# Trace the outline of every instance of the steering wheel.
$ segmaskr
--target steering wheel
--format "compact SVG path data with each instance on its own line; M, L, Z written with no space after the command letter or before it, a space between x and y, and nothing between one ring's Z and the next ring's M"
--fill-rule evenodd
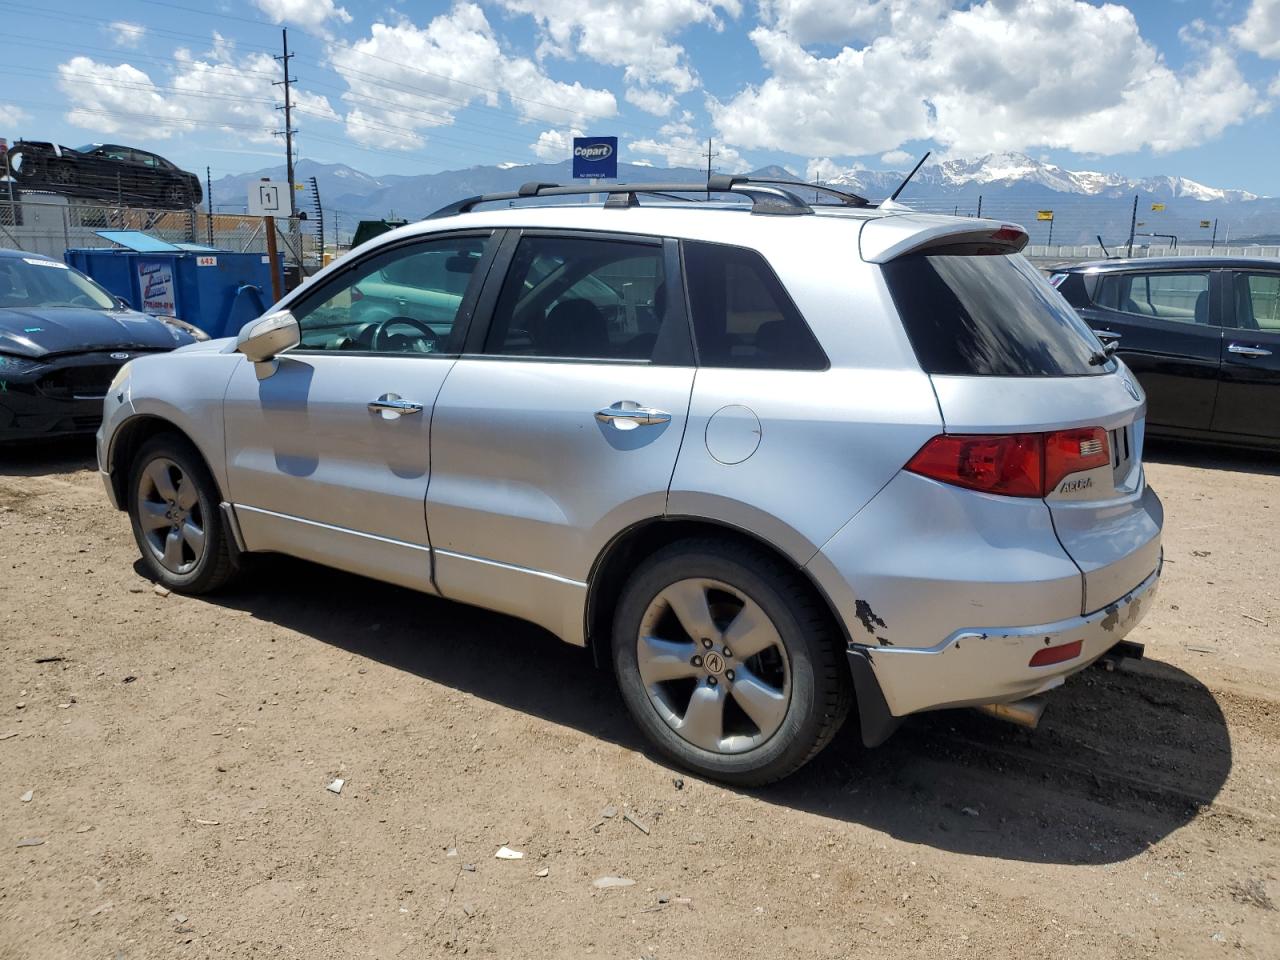
M371 338L371 349L376 352L387 352L392 350L391 341L391 336L403 336L398 334L390 335L386 333L387 329L394 324L404 324L413 328L421 334L422 338L419 342L424 349L420 347L414 352L435 352L439 339L435 331L423 321L403 316L392 316L378 323ZM402 350L396 352L410 352Z

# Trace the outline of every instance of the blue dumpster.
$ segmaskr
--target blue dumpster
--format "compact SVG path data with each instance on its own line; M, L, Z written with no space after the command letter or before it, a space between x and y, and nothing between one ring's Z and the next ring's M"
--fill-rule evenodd
M175 316L206 331L212 337L232 335L247 321L262 314L273 302L269 260L266 254L233 252L192 244L175 244L134 231L98 231L100 235L119 245L114 248L83 248L67 250L64 258L68 265L88 275L114 295L124 298L133 308L150 314ZM283 283L283 257L277 265Z

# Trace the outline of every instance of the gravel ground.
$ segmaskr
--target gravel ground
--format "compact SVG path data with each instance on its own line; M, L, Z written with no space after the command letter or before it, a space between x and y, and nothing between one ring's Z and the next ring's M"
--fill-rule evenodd
M0 958L599 956L616 957L1101 958L1280 957L1280 560L1280 460L1172 447L1149 450L1149 478L1166 502L1166 577L1151 614L1130 638L1147 644L1148 659L1118 673L1090 669L1054 694L1040 730L1025 732L964 710L913 718L886 746L866 752L847 736L787 783L760 791L734 791L678 773L647 755L610 681L585 654L519 622L282 558L264 561L233 591L203 600L160 595L139 575L126 517L107 507L86 443L0 455ZM522 860L495 859L502 844L524 853ZM602 876L635 881L600 889Z

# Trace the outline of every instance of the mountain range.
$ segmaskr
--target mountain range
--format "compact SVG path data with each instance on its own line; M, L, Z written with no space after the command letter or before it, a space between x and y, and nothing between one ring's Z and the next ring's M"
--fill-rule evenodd
M1097 234L1114 243L1125 239L1129 231L1137 197L1137 232L1178 235L1183 242L1210 239L1207 225L1219 221L1218 242L1228 233L1236 243L1252 234L1275 233L1280 213L1280 201L1243 191L1210 186L1179 176L1136 178L1095 171L1074 171L1018 153L998 153L972 159L951 159L921 167L899 201L929 212L976 214L980 202L982 215L1020 223L1032 230L1033 242L1044 242L1047 224L1036 220L1040 211L1054 210L1054 241L1070 243L1092 242ZM526 181L571 183L570 163L501 164L425 174L372 176L343 163L323 163L303 159L296 164L295 181L306 185L314 176L325 213L326 229L348 236L359 219L418 219L454 200L470 195L513 190ZM893 192L906 173L853 168L833 174L823 181L878 200ZM243 210L249 184L263 178L283 180L286 176L283 164L212 182L214 208L229 212ZM703 182L706 171L619 162L620 182ZM771 166L750 172L758 176L791 178L795 174L781 167ZM298 193L298 209L311 209L310 191Z

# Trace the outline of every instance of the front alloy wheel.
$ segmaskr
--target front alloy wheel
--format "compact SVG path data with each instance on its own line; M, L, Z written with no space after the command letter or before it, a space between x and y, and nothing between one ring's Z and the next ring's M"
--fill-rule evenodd
M173 574L182 575L190 574L203 558L207 545L205 530L206 522L195 485L178 464L168 458L158 457L149 462L140 475L137 499L139 518L146 544L155 560Z
M221 496L199 452L183 437L165 432L144 442L131 464L128 491L128 509L135 538L142 556L142 562L151 577L171 590L192 594L206 593L224 584L235 572L237 562L218 513Z

